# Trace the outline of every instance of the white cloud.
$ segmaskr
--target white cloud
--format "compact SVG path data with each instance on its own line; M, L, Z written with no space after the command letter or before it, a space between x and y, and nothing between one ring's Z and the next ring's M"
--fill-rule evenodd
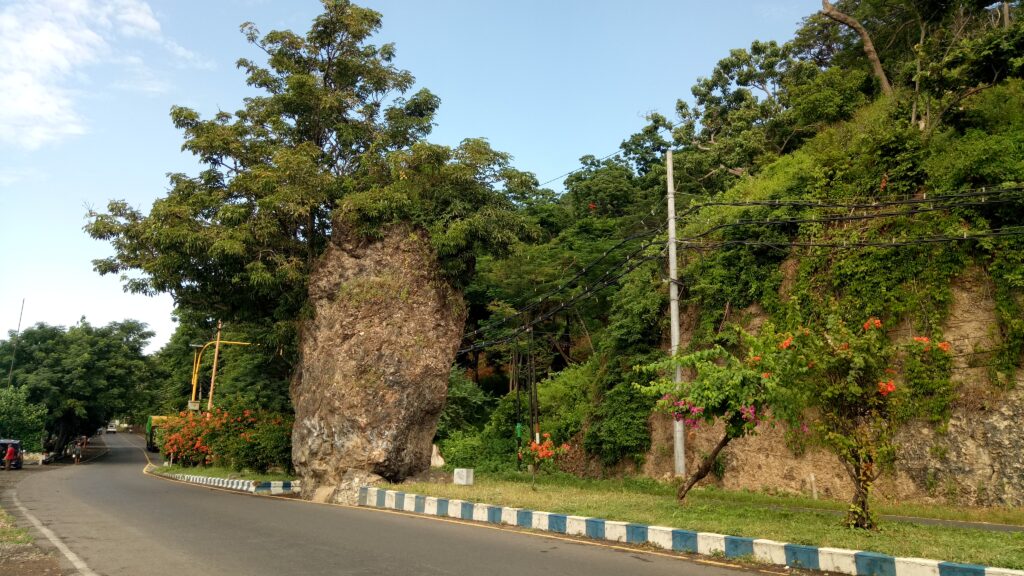
M141 0L13 0L0 9L0 143L32 150L67 137L85 133L88 125L76 106L77 86L82 82L89 67L104 64L122 65L125 78L114 83L115 87L153 93L166 90L167 86L139 56L125 56L123 44L128 40L152 42L166 51L177 68L210 68L213 64L163 35L160 24L148 3Z
M23 166L0 166L0 188L8 187L25 180L32 179L37 179L44 176L35 169Z

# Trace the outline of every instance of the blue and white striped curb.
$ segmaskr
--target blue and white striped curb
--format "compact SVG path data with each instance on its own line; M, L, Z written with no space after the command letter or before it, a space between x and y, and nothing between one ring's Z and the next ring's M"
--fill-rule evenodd
M260 482L249 480L216 478L203 476L180 474L170 474L166 476L182 481L197 484L213 486L233 490L259 494L287 494L300 493L300 481L284 481Z
M668 550L701 554L722 554L731 558L754 558L765 563L862 576L1024 576L1024 571L915 558L901 558L870 552L792 544L763 539L739 537L569 515L482 504L459 500L425 496L371 487L360 487L358 502L360 506L399 510L429 515L500 524L615 542L634 544L648 544Z

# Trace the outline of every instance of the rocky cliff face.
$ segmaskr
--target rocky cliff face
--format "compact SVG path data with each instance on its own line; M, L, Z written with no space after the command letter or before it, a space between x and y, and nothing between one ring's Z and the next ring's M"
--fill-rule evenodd
M431 443L446 398L449 370L462 335L466 313L461 294L451 289L438 274L436 258L424 235L401 226L389 230L380 242L337 241L325 252L310 279L309 291L313 314L301 329L300 364L290 388L295 412L293 435L293 461L303 487L303 497L321 501L354 502L356 486L382 478L396 482L430 467Z
M958 389L949 422L944 427L917 421L905 427L897 439L900 449L894 472L885 474L876 485L875 494L883 499L933 501L975 505L1024 506L1024 432L1020 426L1024 418L1024 367L1005 377L1009 383L994 385L990 376L994 355L992 351L1001 345L991 282L981 268L971 268L952 284L952 302L943 332L944 338L952 343L953 369L951 377ZM723 452L724 474L720 480L710 476L704 483L716 483L728 489L765 490L818 495L846 500L852 497L852 484L836 456L820 448L811 448L798 456L787 448L782 428L762 427L758 435L733 441ZM652 419L652 448L645 459L643 473L656 477L672 476L672 448L671 419L657 414ZM724 432L721 425L687 434L687 470L694 470ZM889 333L895 339L912 337L907 324ZM757 323L741 316L734 320L756 331ZM745 311L756 317L759 310L753 307Z

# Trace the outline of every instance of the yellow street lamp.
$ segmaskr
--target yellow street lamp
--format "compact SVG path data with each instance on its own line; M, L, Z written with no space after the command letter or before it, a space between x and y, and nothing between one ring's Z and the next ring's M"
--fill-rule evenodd
M206 349L211 345L215 345L215 352L210 385L210 390L207 409L210 410L213 406L213 398L219 352L220 345L238 345L242 346L253 345L249 342L231 341L220 340L222 324L219 320L216 339L207 343L201 347L197 345L192 346L199 349L194 354L192 377L192 391L191 400L189 404L190 409L198 409L198 401L196 397L198 384L198 378L202 356Z

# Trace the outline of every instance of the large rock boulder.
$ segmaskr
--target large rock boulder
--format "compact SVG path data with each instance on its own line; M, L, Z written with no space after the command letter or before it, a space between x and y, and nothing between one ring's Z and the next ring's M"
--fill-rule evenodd
M293 433L293 463L302 483L303 497L322 501L353 502L358 485L383 478L395 482L429 469L433 435L446 398L449 370L461 339L466 313L462 296L439 276L436 256L424 234L395 226L376 242L345 240L331 244L310 276L309 290L312 318L305 321L300 334L300 363L290 387L295 413Z

